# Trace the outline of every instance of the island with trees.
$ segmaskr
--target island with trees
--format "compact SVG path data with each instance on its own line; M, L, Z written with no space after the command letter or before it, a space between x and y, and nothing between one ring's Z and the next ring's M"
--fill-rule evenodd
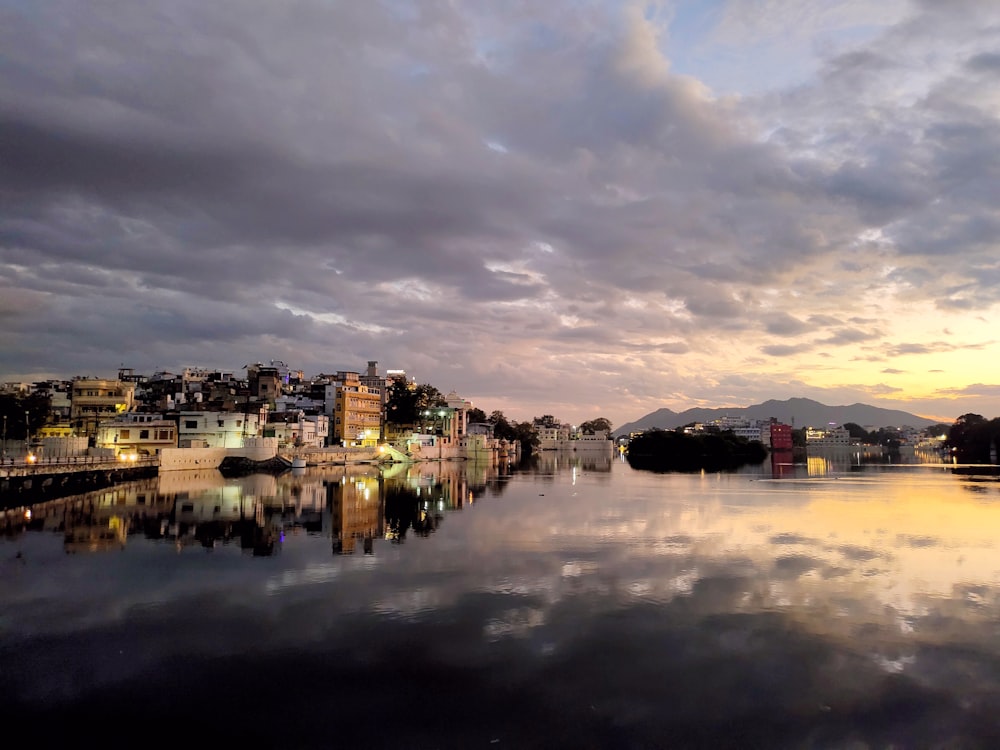
M634 437L628 442L627 461L633 468L664 472L669 471L731 470L747 464L759 464L767 458L769 452L760 441L751 441L727 431L710 431L687 434L680 428L676 430L650 430Z
M967 464L997 464L1000 445L1000 417L989 420L978 414L968 413L960 416L948 431L945 444L956 462Z

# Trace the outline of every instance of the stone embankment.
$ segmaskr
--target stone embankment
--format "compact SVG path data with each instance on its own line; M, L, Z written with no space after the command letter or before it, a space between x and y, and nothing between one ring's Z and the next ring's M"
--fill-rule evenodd
M5 508L25 503L32 503L105 488L120 482L157 476L159 463L155 457L126 461L101 457L77 457L60 461L26 462L0 467L0 506Z

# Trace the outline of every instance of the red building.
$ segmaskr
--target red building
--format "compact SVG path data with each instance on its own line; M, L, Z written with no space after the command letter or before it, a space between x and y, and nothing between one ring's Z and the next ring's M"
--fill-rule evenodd
M771 449L773 452L784 451L790 451L793 449L792 432L792 426L774 421L772 421L770 425L770 433Z

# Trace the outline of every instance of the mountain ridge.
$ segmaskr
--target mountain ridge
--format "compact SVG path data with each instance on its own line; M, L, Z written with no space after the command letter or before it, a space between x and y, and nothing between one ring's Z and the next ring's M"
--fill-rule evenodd
M798 428L810 426L821 427L830 423L841 424L852 422L868 429L908 426L923 428L939 422L901 410L883 408L861 403L832 406L811 399L798 397L781 401L773 399L746 407L692 408L678 413L664 407L633 421L620 426L613 431L617 436L656 428L671 429L694 422L706 422L726 416L740 417L748 419L768 419L772 417Z

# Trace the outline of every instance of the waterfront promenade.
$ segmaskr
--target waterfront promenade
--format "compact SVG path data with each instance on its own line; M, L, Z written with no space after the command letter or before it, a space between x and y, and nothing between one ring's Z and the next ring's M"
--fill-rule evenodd
M130 456L126 459L110 456L61 456L39 457L30 455L5 459L0 467L0 506L18 505L28 494L34 499L45 499L53 496L71 494L110 485L123 480L156 475L159 469L159 456Z
M157 456L139 456L125 460L112 456L107 457L97 456L65 456L35 457L22 455L17 457L7 457L0 462L0 479L83 472L91 470L114 469L137 467L157 466L159 461Z

